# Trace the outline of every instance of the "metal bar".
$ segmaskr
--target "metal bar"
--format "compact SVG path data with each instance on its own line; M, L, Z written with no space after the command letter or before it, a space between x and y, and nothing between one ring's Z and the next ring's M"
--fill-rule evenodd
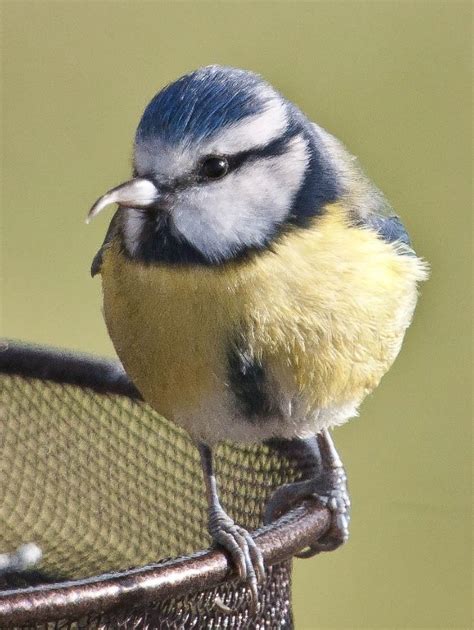
M0 373L4 373L86 387L101 393L109 393L122 395L135 399L141 399L141 395L130 380L119 361L112 359L101 358L82 353L67 351L63 349L27 344L12 340L0 340Z
M177 597L215 587L222 583L237 578L224 552L216 550L199 553L187 558L174 560L165 563L113 574L106 574L86 579L4 592L0 593L0 627L8 627L78 617L93 613L109 611L113 608L135 606ZM255 538L262 552L266 567L288 559L323 535L330 523L329 510L317 506L314 502L306 501L271 525L255 532Z

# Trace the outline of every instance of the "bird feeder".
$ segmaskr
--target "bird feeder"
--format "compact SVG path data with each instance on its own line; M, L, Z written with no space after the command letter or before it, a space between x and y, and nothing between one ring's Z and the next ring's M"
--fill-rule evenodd
M243 447L225 442L216 449L215 460L223 504L232 518L253 533L265 559L266 577L254 606L248 588L238 580L223 550L211 549L206 522L206 505L198 453L187 435L144 403L117 361L6 341L0 347L0 558L13 560L8 571L0 569L0 628L121 628L148 629L292 628L291 583L292 556L322 535L329 524L329 512L310 501L303 502L270 526L262 527L264 507L276 487L300 479L300 470L265 445Z

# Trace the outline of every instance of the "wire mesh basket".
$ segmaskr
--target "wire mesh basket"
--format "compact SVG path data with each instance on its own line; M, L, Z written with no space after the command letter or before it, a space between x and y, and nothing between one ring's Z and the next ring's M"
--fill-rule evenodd
M217 448L215 461L223 505L234 520L254 533L265 560L266 580L260 587L256 612L252 608L248 588L239 582L224 552L210 547L206 521L207 510L198 453L185 433L152 410L142 400L117 361L6 341L0 345L0 553L10 553L25 543L35 543L43 551L41 561L30 570L0 575L0 628L132 628L136 629L239 628L293 628L291 605L291 557L323 534L329 523L329 513L312 502L304 502L270 526L262 527L262 514L268 498L279 485L302 478L298 468L265 445L245 447L225 443Z

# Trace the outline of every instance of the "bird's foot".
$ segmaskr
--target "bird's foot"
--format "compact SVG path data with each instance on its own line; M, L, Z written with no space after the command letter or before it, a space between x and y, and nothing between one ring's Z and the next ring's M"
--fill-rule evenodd
M237 569L240 579L248 585L251 593L251 602L252 612L255 613L258 599L258 586L265 578L265 572L262 554L249 532L235 523L221 507L211 507L209 514L209 532L215 545L223 547L230 555L233 563Z
M287 511L293 506L305 498L315 498L320 505L328 508L331 513L331 520L330 525L326 532L306 550L297 555L297 557L306 558L311 557L321 552L334 550L347 541L349 535L350 507L350 501L348 493L345 472L343 466L336 466L323 469L321 473L315 477L310 479L285 485L277 489L269 500L265 512L265 523L270 523Z

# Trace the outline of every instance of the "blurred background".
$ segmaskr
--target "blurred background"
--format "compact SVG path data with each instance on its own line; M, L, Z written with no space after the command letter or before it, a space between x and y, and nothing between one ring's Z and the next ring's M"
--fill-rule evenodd
M350 543L339 552L295 563L294 592L296 628L471 628L470 603L471 562L470 409L470 253L471 247L470 56L471 2L367 2L7 2L1 2L3 27L2 62L2 196L1 335L114 356L100 313L100 281L89 278L90 263L103 238L111 211L86 228L83 217L94 199L129 176L132 137L143 108L158 89L185 72L210 62L239 66L259 72L359 156L367 172L393 203L410 231L417 252L432 264L432 279L421 288L421 301L400 357L375 394L363 405L360 418L337 430L335 437L349 474L353 511Z

